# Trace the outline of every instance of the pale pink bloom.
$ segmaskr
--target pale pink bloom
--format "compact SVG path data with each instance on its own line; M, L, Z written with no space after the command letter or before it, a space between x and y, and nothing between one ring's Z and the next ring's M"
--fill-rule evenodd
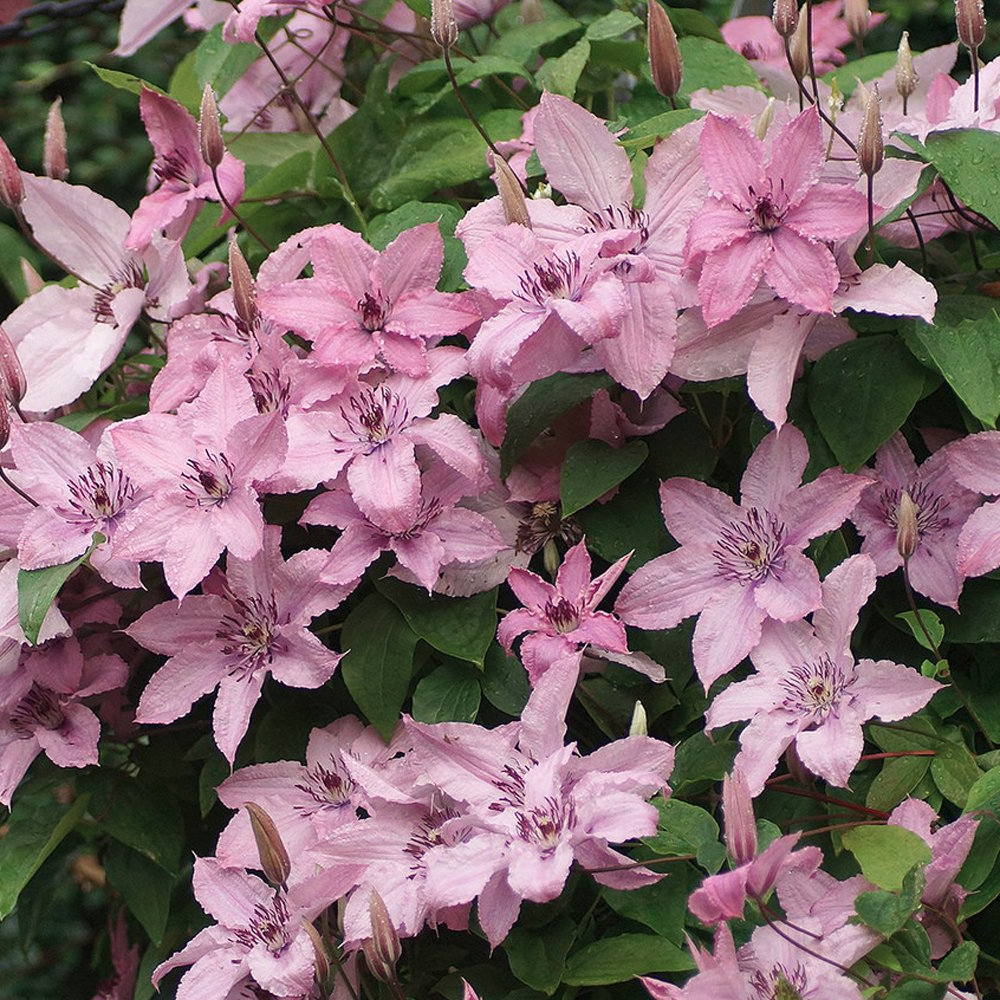
M298 552L286 562L280 554L280 528L270 525L265 532L263 549L250 560L228 557L225 579L205 581L204 594L160 604L145 613L125 631L143 647L170 657L149 681L140 698L136 718L139 723L166 724L186 714L197 699L218 687L212 724L217 745L231 764L249 724L250 717L268 674L287 686L311 689L320 687L332 676L342 655L329 650L308 628L313 616L338 605L345 595L321 584L317 578L327 553L313 549Z
M879 575L889 574L904 564L897 543L899 503L904 490L917 507L917 545L908 562L909 580L915 590L934 601L956 609L964 578L958 567L958 539L965 522L981 503L980 495L964 488L956 481L947 448L935 452L918 468L905 438L898 432L877 451L875 470L860 470L873 480L874 485L864 492L851 518L864 540L861 551L873 557Z
M947 74L947 67L933 77L926 98L923 115L912 114L897 126L899 132L914 135L923 142L933 132L972 128L994 131L1000 130L1000 59L995 59L980 66L979 79L979 106L975 108L975 81L971 74L961 86Z
M705 322L711 327L732 317L749 301L762 276L778 295L812 312L829 313L833 311L833 295L840 282L839 268L826 242L849 237L863 227L867 218L866 199L856 190L819 181L824 167L824 148L819 116L812 106L777 133L767 154L764 144L752 132L731 119L709 114L702 129L700 145L704 172L713 195L690 227L686 252L688 264L701 270L698 285Z
M595 610L623 572L631 553L623 557L596 578L591 579L591 558L582 540L568 551L558 571L554 587L526 569L513 567L506 581L524 607L508 612L501 621L498 631L498 640L509 652L516 637L525 632L531 633L521 641L520 657L532 681L536 681L553 663L590 647L597 656L607 653L614 662L635 658L635 668L660 681L665 676L661 666L629 652L624 626L614 615Z
M273 36L267 47L287 78L295 81L296 93L325 135L353 114L355 108L340 96L343 71L343 56L351 33L318 15L312 0L299 1L298 8L286 25ZM269 59L263 56L254 62L218 102L231 131L311 132L300 107L290 96L282 79ZM240 13L246 5L241 3Z
M921 900L924 907L917 918L924 926L931 941L931 958L940 958L962 941L960 935L956 936L958 913L969 892L955 881L971 849L979 822L975 816L967 814L932 831L932 827L939 819L933 808L924 801L908 798L894 809L887 820L888 824L908 829L923 839L931 849L932 855L931 861L923 870L925 882Z
M460 294L436 292L443 259L443 241L436 223L428 223L403 232L380 254L357 234L337 224L313 235L308 247L314 276L269 288L258 297L262 311L281 329L291 329L312 341L316 359L366 372L378 363L416 377L428 372L427 348L446 336L454 335L475 322L479 315Z
M53 640L25 654L16 671L0 676L0 802L9 808L14 791L35 757L43 751L56 766L80 768L98 763L99 720L92 710L81 704L82 699L121 687L128 678L128 665L115 654L85 655L75 637Z
M1000 497L1000 431L985 431L963 439L949 448L949 457L955 477L962 486L989 497ZM978 576L996 569L1000 564L1000 500L994 499L971 514L959 535L959 571L965 576Z
M178 967L191 966L181 979L176 994L183 1000L220 1000L240 995L235 988L253 982L277 997L303 997L311 995L316 974L314 945L303 924L312 921L343 892L339 878L327 872L291 887L288 891L271 889L263 880L240 869L222 867L214 858L195 858L193 884L196 899L216 923L202 930L181 950L155 968L152 979L156 987L167 973ZM254 990L246 996L260 995Z
M113 54L120 56L133 55L139 48L192 7L196 0L126 0L122 13L118 45ZM231 5L220 0L197 0L199 15L205 27L221 21L232 12Z
M123 468L150 495L121 539L120 556L162 562L167 582L173 592L182 597L202 580L225 548L238 559L250 560L262 549L264 525L256 485L281 467L288 441L280 414L258 414L249 385L242 376L223 366L216 370L197 399L180 407L177 415L151 414L116 424L110 431Z
M460 28L463 29L488 20L511 2L511 0L454 0L453 6L456 19Z
M116 205L87 188L22 173L26 196L21 209L36 241L59 265L79 279L79 287L47 286L20 305L3 324L16 347L29 386L21 407L40 413L71 402L87 390L117 356L134 322L144 310L154 320L167 320L184 313L194 304L199 289L192 287L179 243L157 239L141 254L124 247L130 218Z
M862 725L869 720L897 721L917 712L942 685L912 669L888 661L854 660L849 643L860 611L875 588L876 568L869 556L852 556L829 573L822 586L822 605L813 615L811 626L801 621L764 623L760 640L751 654L756 673L746 680L730 685L714 699L705 716L709 730L741 720L750 720L741 735L736 765L745 773L752 795L760 794L786 748L793 743L805 767L834 785L845 788L862 753L864 740Z
M456 505L469 491L469 482L440 463L423 472L420 491L415 504L369 517L365 516L353 500L344 483L312 500L302 518L302 523L334 525L343 531L331 550L321 578L335 585L353 585L382 551L393 551L401 568L406 570L428 591L433 590L443 567L453 562L472 564L501 551L507 546L494 525L482 515Z
M238 9L232 12L226 22L224 32L227 40L252 43L261 18L291 13L300 10L310 10L317 15L321 15L324 4L323 0L241 0Z
M60 425L40 422L14 425L11 430L11 451L16 467L8 476L39 504L32 508L22 501L24 520L16 543L21 567L30 570L67 563L83 554L90 546L97 531L105 538L89 557L90 565L108 581L120 587L139 587L139 564L116 555L116 535L129 526L135 509L146 497L119 466L107 431L96 448L80 435Z
M766 436L750 459L741 484L740 506L723 493L693 479L675 478L660 484L661 505L666 527L682 547L648 562L631 577L617 600L615 612L628 624L647 629L670 629L692 614L700 614L693 640L694 665L706 689L740 662L757 645L764 621L795 622L820 606L821 594L818 570L803 550L811 539L837 528L853 509L867 480L831 468L806 485L799 486L809 458L805 438L796 427L788 425Z
M217 169L218 188L211 168L202 157L198 126L190 113L177 102L144 86L140 98L140 112L155 153L150 178L150 191L141 201L133 216L126 240L126 247L139 251L149 246L154 234L161 232L173 239L182 239L204 201L222 201L219 190L231 206L242 200L244 189L244 166L227 149ZM229 211L224 208L220 221L225 221Z

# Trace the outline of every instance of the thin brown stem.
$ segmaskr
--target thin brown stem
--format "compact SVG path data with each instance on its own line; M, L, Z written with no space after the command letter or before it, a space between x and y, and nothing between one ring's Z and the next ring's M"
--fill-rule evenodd
M219 199L223 206L253 239L267 252L271 253L273 249L236 208L228 198L224 192L219 179L217 168L213 165L211 168L213 179Z
M34 507L38 507L39 503L30 496L23 490L10 480L5 470L0 465L0 478L16 493Z
M889 814L886 812L803 788L797 787L789 787L773 783L771 779L765 784L769 790L812 799L843 807L851 811L876 817L883 820L887 819Z
M443 52L443 58L447 74L454 93L465 114L496 157L503 158L501 153L480 123L478 119L463 97L452 66L449 47L444 47Z

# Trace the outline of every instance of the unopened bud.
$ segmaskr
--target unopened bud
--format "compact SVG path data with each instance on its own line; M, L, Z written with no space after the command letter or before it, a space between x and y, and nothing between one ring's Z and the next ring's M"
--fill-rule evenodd
M801 18L794 32L789 40L789 49L791 57L791 67L797 79L801 80L808 75L810 45L808 29L808 22L807 18Z
M791 38L796 31L799 21L799 10L797 0L775 0L772 17L773 26L780 36L784 38Z
M496 171L496 184L501 200L507 224L517 224L529 229L532 228L523 190L515 174L506 161L501 157L494 157L494 164Z
M982 0L955 0L955 10L957 31L960 42L971 51L976 51L984 41L985 37L986 22Z
M898 553L905 562L913 555L919 542L918 507L905 488L901 493L896 512L896 544Z
M315 926L304 918L301 919L301 926L311 941L314 953L314 959L315 979L321 987L325 985L329 977L330 969L330 964L328 952L321 936Z
M24 189L20 171L12 154L4 141L0 138L0 203L13 211L17 211L25 197Z
M39 273L27 259L22 257L20 260L21 276L28 296L33 295L45 287L45 283Z
M641 701L636 700L631 721L628 736L648 736L648 723L647 714Z
M369 896L369 914L371 930L371 938L374 950L384 964L394 969L402 953L401 945L397 930L392 921L384 900L378 892L373 889Z
M897 59L895 69L895 85L897 91L905 100L914 93L919 77L914 67L912 53L909 43L909 32L904 30L897 51Z
M47 116L44 134L43 161L43 170L46 176L59 180L65 180L69 173L66 127L61 112L61 98L57 97L51 105Z
M752 801L747 783L742 771L736 767L730 775L724 775L723 782L722 801L724 817L725 840L729 856L740 865L748 863L756 857L758 844Z
M546 16L539 0L521 0L520 13L520 20L522 24L528 24L541 22Z
M14 346L4 329L0 325L0 383L4 395L9 402L16 406L23 400L27 390L27 386L25 374Z
M880 170L884 161L884 142L880 100L877 84L870 91L858 81L864 104L864 109L857 147L857 158L862 172L870 177Z
M452 0L431 0L431 13L430 30L432 39L444 50L450 49L457 41L459 33Z
M238 316L248 330L254 329L258 318L258 311L256 302L255 283L248 264L239 247L235 237L232 237L229 247L229 269L235 309Z
M267 881L274 887L283 886L287 881L291 869L289 856L274 822L265 810L254 802L246 802L244 806L248 813L261 864L261 868Z
M675 32L668 16L657 0L649 0L648 7L647 34L648 49L653 83L659 93L664 97L673 98L681 88L683 65Z
M845 0L844 7L844 19L853 39L857 42L861 41L868 32L871 13L868 0Z
M543 545L543 567L550 577L555 577L560 564L558 549L554 540L550 539Z
M775 98L770 97L764 109L757 118L754 124L754 131L757 138L761 141L763 141L773 120L775 104Z
M199 137L201 154L206 163L213 168L218 168L223 160L226 149L222 134L219 112L214 93L210 85L206 84L202 97L199 122Z

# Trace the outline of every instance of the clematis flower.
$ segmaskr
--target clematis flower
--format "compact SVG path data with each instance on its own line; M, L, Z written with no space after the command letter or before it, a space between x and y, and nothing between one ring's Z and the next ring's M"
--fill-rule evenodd
M956 479L963 486L989 497L1000 497L1000 431L986 431L967 437L949 447L949 460ZM978 576L996 569L1000 564L1000 500L995 499L971 513L962 529L959 538L958 570L965 576Z
M316 359L366 372L380 361L389 368L417 377L427 373L427 342L456 334L479 318L460 294L441 293L435 290L443 262L443 241L436 223L427 223L402 232L381 254L364 242L360 236L337 224L311 236L309 247L314 276L270 287L259 296L260 310L278 326L291 329L312 341Z
M83 699L124 685L128 677L128 665L115 654L85 655L78 641L73 637L53 640L25 654L17 670L0 677L0 802L9 808L13 794L33 760L43 751L57 766L78 768L99 763L97 747L100 734L100 722L92 710L81 703Z
M217 169L218 188L211 168L202 156L197 125L191 114L176 101L144 86L140 96L140 113L155 152L151 173L151 190L141 201L132 219L125 242L128 249L141 250L149 246L155 233L167 230L172 239L182 238L203 201L220 201L219 187L230 206L242 200L244 189L244 166L227 149ZM220 222L225 221L229 211L224 210Z
M873 557L879 576L892 572L903 564L897 542L899 504L904 490L916 507L917 545L906 566L910 581L916 591L939 603L956 609L964 578L958 567L958 541L961 530L969 517L980 505L981 497L957 483L951 465L950 448L943 448L931 455L919 468L903 436L897 432L878 450L874 471L862 470L873 480L874 486L864 492L851 518L864 540L861 551Z
M595 609L623 572L631 554L624 556L598 577L591 580L591 561L584 539L568 551L557 573L555 587L529 571L515 566L506 578L508 584L525 607L511 611L501 621L498 631L498 641L510 652L514 639L524 632L531 632L521 643L520 657L533 683L554 663L592 645L597 656L607 653L612 661L634 666L659 681L665 677L662 668L640 656L629 653L624 626L615 616Z
M122 13L119 34L119 43L113 54L120 56L133 55L139 48L192 7L192 0L126 0ZM233 11L230 5L215 0L197 0L198 13L206 27L222 20Z
M698 284L703 316L710 327L731 318L749 301L762 276L777 293L790 302L813 312L830 313L833 309L833 295L840 282L840 271L825 242L850 236L866 225L867 201L856 189L820 182L825 157L819 117L812 106L790 122L774 137L767 156L763 142L733 119L711 115L706 118L700 140L703 169L713 194L691 226L686 251L687 264L700 270Z
M803 622L765 622L759 642L750 656L757 673L728 687L715 698L706 714L706 728L713 729L744 719L751 720L740 736L741 749L734 764L745 773L751 794L759 795L785 749L793 743L805 767L834 785L845 788L864 748L862 724L872 718L895 722L920 710L942 685L912 669L887 661L864 659L856 663L850 650L850 640L859 612L874 589L877 571L870 557L857 554L832 570L822 585L822 606L813 615L811 626Z
M124 469L150 496L138 510L127 534L122 533L120 554L127 558L161 561L168 584L173 592L182 597L202 580L224 549L239 559L250 560L262 549L264 525L255 484L279 469L287 447L287 436L279 413L258 414L250 388L241 375L224 366L215 371L197 400L180 407L177 414L151 414L116 424L110 432Z
M205 581L204 594L186 597L183 601L167 601L146 612L125 631L143 647L170 657L152 677L141 695L136 716L137 722L163 724L187 714L196 699L218 687L213 723L217 745L231 764L268 674L287 686L315 689L331 678L342 655L330 650L308 630L313 616L338 605L343 596L318 582L318 574L327 554L317 549L298 552L286 562L280 555L280 529L273 525L265 529L262 551L246 561L230 555L224 580Z
M830 469L805 486L798 486L808 461L808 448L803 434L790 424L766 436L750 459L741 484L742 497L739 507L726 495L696 480L676 478L660 484L661 507L668 531L681 543L681 547L642 566L625 585L616 604L616 613L628 624L647 629L670 629L692 614L700 613L693 640L694 665L706 689L747 655L757 643L765 620L797 621L821 604L819 573L803 551L809 540L838 527L854 508L867 480Z

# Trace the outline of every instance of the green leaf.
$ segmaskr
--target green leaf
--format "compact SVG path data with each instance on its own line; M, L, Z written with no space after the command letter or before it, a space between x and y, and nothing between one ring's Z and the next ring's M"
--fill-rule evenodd
M541 432L547 428L562 414L588 399L600 389L610 389L614 381L604 373L577 375L558 373L530 384L508 410L506 435L500 450L501 474L505 477L522 454Z
M682 741L677 747L674 769L671 774L671 787L675 795L701 790L707 785L721 780L730 769L738 747L732 740L709 740L704 732L699 732Z
M666 11L678 37L694 35L707 38L716 42L723 42L723 37L716 23L700 11L687 8L666 6Z
M931 861L930 848L917 834L898 826L864 826L852 828L843 834L843 843L854 855L867 879L881 888L893 891L902 890L904 877L916 865L925 865Z
M902 801L919 783L926 774L930 766L931 760L930 756L908 756L886 759L881 770L870 785L866 798L866 806L883 811L889 811Z
M636 976L656 972L688 971L695 966L688 952L662 937L645 934L624 934L596 941L570 956L562 981L571 986L594 986L625 982Z
M661 936L679 945L683 944L688 895L694 887L689 883L694 872L688 866L675 864L668 867L666 877L653 884L630 890L617 890L606 887L602 888L602 894L608 905L623 917L643 924ZM653 866L655 870L663 871L663 866Z
M704 88L716 90L726 86L745 86L760 90L761 84L753 67L745 58L725 44L704 37L688 36L678 41L683 63L683 75L680 96L686 97L696 90Z
M945 995L946 986L914 980L909 980L893 988L885 996L885 1000L942 1000Z
M163 794L163 789L142 779L128 777L122 772L101 769L80 779L91 793L91 813L100 818L100 824L104 831L116 840L139 853L172 875L177 873L185 845L185 834L183 820L174 800Z
M618 449L602 441L596 440L578 441L571 446L562 465L560 480L560 498L563 517L568 517L590 504L618 485L635 471L645 460L648 454L648 446L640 440L634 439Z
M135 851L117 842L112 842L104 855L103 862L109 884L121 894L127 907L141 924L154 944L158 946L162 944L170 910L170 897L175 880L170 874Z
M940 961L937 970L942 981L949 982L966 982L972 979L975 974L979 957L979 946L973 940L967 940L958 946Z
M395 726L408 693L413 667L413 657L418 638L394 604L379 594L369 594L347 617L342 632L342 647L348 651L341 664L340 670L349 691L359 708L387 742Z
M944 638L945 631L942 622L935 613L927 609L919 609L919 617L912 611L901 613L896 616L907 624L915 640L926 649L935 652L935 647L939 648Z
M513 717L520 716L530 694L530 685L526 670L515 657L507 655L501 646L494 642L487 651L482 679L482 693L495 708Z
M923 393L925 382L925 370L894 336L882 335L850 341L826 353L813 367L808 382L809 404L821 431L840 464L849 472L857 469L902 425Z
M473 667L455 663L446 663L419 681L413 695L412 715L418 722L433 723L454 721L463 722L474 722L480 705L481 691L479 680Z
M77 568L84 563L94 550L105 538L99 533L95 533L93 542L84 554L68 563L36 570L19 570L17 579L18 597L18 615L20 627L29 643L36 644L45 617L64 584Z
M974 416L988 426L994 427L1000 414L1000 319L992 309L987 316L971 318L966 316L949 318L948 314L939 307L933 326L918 320L905 326L907 344L916 356L939 372Z
M1000 176L994 166L1000 161L1000 134L980 129L941 131L929 136L924 147L924 157L935 166L943 178L966 206L988 218L995 225L1000 226Z
M622 10L614 10L609 13L600 17L588 26L584 36L591 41L599 41L617 38L642 24L641 20L633 14Z
M683 126L702 117L704 112L693 109L678 109L662 113L631 125L625 138L621 140L621 145L629 150L650 148L660 138L671 134Z
M675 798L655 802L659 812L658 831L655 836L643 839L644 844L659 855L674 856L695 855L701 865L714 872L718 870L725 858L725 850L719 842L719 827L712 815L702 808Z
M896 51L881 52L866 56L860 59L852 59L849 66L839 67L828 72L822 78L826 83L831 85L835 79L845 100L855 91L858 79L864 82L875 79L894 67L897 57Z
M982 775L973 755L964 745L947 741L940 746L931 763L931 773L937 787L946 798L961 808L965 808L970 790L978 781Z
M515 927L505 940L502 946L507 956L511 971L520 981L535 990L551 996L561 982L568 952L575 938L577 929L575 923L567 917L560 917L551 924L539 929Z
M19 796L8 822L5 834L0 840L0 921L13 911L19 895L44 862L81 819L88 806L88 795L79 795L67 809L58 802L49 787L35 796Z
M490 46L489 50L491 54L506 56L526 64L535 57L541 47L566 35L580 28L580 22L565 16L564 12L554 8L546 12L546 18L542 21L525 24L517 24L504 28Z
M591 48L589 40L582 38L559 57L547 60L535 73L535 80L539 89L573 98L580 77L590 56Z
M256 45L247 43L233 43L222 40L222 24L214 26L202 39L195 51L195 76L201 90L209 83L219 95L226 95L236 82L261 55L261 51Z
M864 923L888 939L902 928L921 905L921 897L925 883L922 871L917 866L904 875L902 887L899 894L880 890L861 893L855 900L855 908Z
M959 603L960 614L943 608L941 615L949 640L954 642L975 644L986 643L1000 643L1000 581L988 579L971 579L966 581Z
M415 633L439 651L481 666L495 634L497 625L496 602L497 588L465 598L453 598L437 594L429 595L419 587L387 577L376 581L377 590L395 605Z
M965 807L966 812L981 810L992 812L1000 812L1000 765L992 768L978 778L968 791Z
M165 96L165 92L158 87L141 78L129 73L110 69L85 61L86 65L103 81L116 89L122 90L139 96L144 88L149 89Z
M457 67L455 73L457 82L461 85L466 85L492 75L503 75L519 77L531 83L533 77L519 60L496 54L488 54L481 56L477 56L474 61Z

